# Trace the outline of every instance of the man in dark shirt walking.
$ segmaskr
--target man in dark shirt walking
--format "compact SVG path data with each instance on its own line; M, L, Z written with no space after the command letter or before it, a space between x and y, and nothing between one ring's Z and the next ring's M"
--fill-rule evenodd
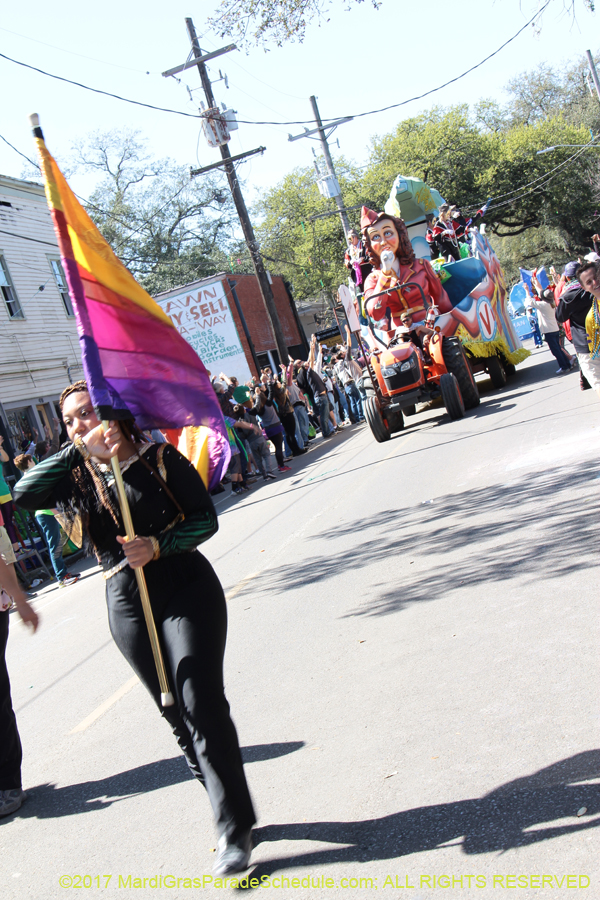
M593 388L600 393L600 359L591 356L586 329L586 319L594 301L594 296L585 288L598 282L598 272L596 263L587 262L580 266L575 262L569 262L565 268L565 274L569 279L575 278L561 294L556 316L558 322L570 322L572 339L582 375Z

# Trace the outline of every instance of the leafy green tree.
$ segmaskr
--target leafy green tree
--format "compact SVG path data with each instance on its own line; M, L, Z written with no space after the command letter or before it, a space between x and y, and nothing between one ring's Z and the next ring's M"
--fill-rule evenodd
M223 176L190 179L189 171L168 160L156 160L147 153L146 144L138 132L111 131L92 135L74 148L71 164L77 170L98 175L98 180L88 200L87 211L116 253L149 292L154 293L230 268L230 250L238 247L233 238L234 207Z
M369 165L362 179L362 193L370 199L368 205L379 210L383 208L394 180L399 174L419 178L438 190L444 197L463 206L478 204L485 189L480 183L481 173L491 165L493 148L488 139L470 119L468 105L462 105L448 109L436 108L420 115L400 122L393 133L372 139Z
M486 217L489 229L495 237L492 242L509 279L518 280L518 265L528 268L544 263L558 266L588 251L594 227L595 205L589 182L597 162L599 150L569 146L589 143L590 135L586 128L569 125L561 118L538 120L532 126L520 125L492 138L495 144L494 161L480 179L486 193L494 198ZM557 148L541 155L537 152L553 146Z
M335 294L340 284L345 283L348 274L343 264L346 244L342 225L333 201L323 198L318 191L316 174L313 168L298 168L287 175L275 188L265 191L256 207L261 223L257 230L265 260L291 282L297 299L317 298L323 293ZM346 207L357 206L364 201L357 170L342 158L336 162L336 169ZM360 210L350 211L351 222L357 224Z
M579 126L584 125L596 132L600 129L600 105L592 86L587 59L581 58L571 65L558 69L540 63L533 71L522 73L509 81L506 89L509 97L505 112L506 126L531 125L548 118L562 116L567 123Z

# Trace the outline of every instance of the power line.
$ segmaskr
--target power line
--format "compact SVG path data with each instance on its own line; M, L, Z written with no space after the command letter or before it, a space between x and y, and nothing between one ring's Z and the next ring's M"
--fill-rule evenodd
M150 219L146 219L136 228L134 228L126 222L108 211L97 206L85 198L75 192L73 192L78 199L85 205L85 207L103 215L130 231L129 237L139 232L145 227L149 226L153 219L157 217L164 209L177 198L182 191L189 187L189 182L184 182L177 190L153 215ZM12 149L19 155L40 170L36 164L7 140L4 136L0 134L0 138ZM38 219L19 212L19 217L21 220L26 219L30 221L38 222ZM35 240L31 238L22 237L27 240ZM122 245L118 244L117 250ZM18 237L20 235L12 235Z
M424 98L442 90L450 85L455 83L482 66L498 54L539 18L553 0L546 0L544 6L510 38L494 51L478 63L474 65L461 74L439 86L424 93L403 101L382 108L359 113L348 114L348 118L358 118L376 114L401 107L417 100ZM314 124L314 120L287 122L261 122L237 119L240 124L269 125L295 125ZM329 122L342 116L337 116L323 119L323 123Z
M491 199L495 200L499 200L524 190L529 187L535 185L538 181L542 182L555 172L580 155L581 151L579 151L550 170L528 183ZM484 201L481 203L464 207L465 212L473 211L479 208ZM600 136L598 133L587 145L584 145L582 149L586 149L594 143ZM489 209L497 208L506 204L496 204L490 205Z
M129 99L113 93L91 87L82 83L53 74L46 71L10 57L0 52L0 58L4 58L8 61L46 76L81 88L102 95L138 106L187 117L198 118L204 118L203 116L173 109L160 107L139 101Z
M33 238L7 231L3 229L0 229L0 233L8 235L12 237L46 245L50 246L56 250L57 248L57 244L46 241L39 239Z
M488 210L499 209L517 202L530 194L547 186L553 178L556 172L580 156L588 146L592 145L598 136L598 135L580 150L545 174L518 189L525 192L516 197L498 204L491 204ZM543 183L536 184L541 181ZM532 188L529 190L525 189Z
M4 136L0 134L0 139L5 143L19 155L23 158L33 166L39 171L41 171L39 165L34 162L28 157L19 150L7 140Z
M0 26L0 31L8 33L30 41L70 55L109 66L141 74L145 73L140 69L136 69L109 62L105 60L101 60L91 57L45 42L36 39L10 30ZM145 71L146 75L153 74L159 74Z
M358 118L376 114L401 107L434 94L455 83L482 66L498 54L541 16L552 0L546 0L544 6L510 38L488 56L459 75L439 86L421 94L397 103L382 108L351 114L349 118ZM0 57L8 61L46 76L81 88L96 93L138 106L178 115L199 119L205 118L205 116L158 106L127 98L100 89L94 88L79 82L56 75L0 53ZM239 124L264 125L300 125L313 124L313 120L275 121L238 120ZM323 123L331 122L340 117L336 116L323 119Z

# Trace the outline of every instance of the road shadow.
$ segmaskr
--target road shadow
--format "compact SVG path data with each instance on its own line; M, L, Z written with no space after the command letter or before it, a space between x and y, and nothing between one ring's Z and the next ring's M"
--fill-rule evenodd
M340 572L352 572L380 564L382 576L390 571L390 561L398 562L385 590L378 593L375 584L367 596L357 596L345 616L379 616L398 612L413 603L443 599L464 585L485 591L486 585L512 581L517 573L524 588L548 577L559 578L596 567L597 557L590 549L597 546L597 522L600 516L600 499L595 481L600 475L600 464L582 463L568 467L521 476L512 481L443 495L416 506L389 509L369 515L359 515L346 522L314 532L305 539L315 545L314 553L306 558L271 567L251 582L243 591L255 595L303 590L309 604L313 600L322 606L322 590L311 590L339 577ZM432 560L425 578L421 565L412 570L411 560ZM355 538L337 552L333 544L343 538ZM477 546L477 552L463 552Z
M60 787L51 783L40 784L26 789L28 799L18 812L11 816L0 819L0 826L16 818L54 819L96 811L139 795L179 784L194 779L183 756L179 756L155 761L103 778ZM304 740L253 745L241 749L245 764L278 758L301 749L305 744Z
M290 741L278 743L252 745L242 748L242 755L244 763L249 763L268 760L278 758L284 756L302 749L305 745L305 741Z
M590 783L600 776L600 751L589 750L555 763L532 774L509 782L482 797L404 810L381 818L346 822L336 821L278 824L255 828L253 844L281 841L314 841L345 846L288 855L258 863L251 876L258 879L289 868L314 867L334 863L352 863L396 859L418 853L434 851L451 843L458 844L466 855L497 853L596 828L600 820L590 818L600 813L600 786ZM576 816L585 807L586 813Z

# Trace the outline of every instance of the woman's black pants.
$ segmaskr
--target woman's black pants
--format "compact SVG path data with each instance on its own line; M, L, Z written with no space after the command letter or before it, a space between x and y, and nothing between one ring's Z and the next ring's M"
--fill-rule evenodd
M280 431L279 433L268 437L268 439L273 443L275 450L275 454L277 463L280 468L284 466L283 445L283 435Z
M296 419L293 413L285 415L280 414L280 418L285 431L288 443L293 455L296 456L301 455L303 452L299 446L296 439Z
M0 612L0 791L17 789L21 787L21 772L22 750L14 712L12 706L9 677L5 658L9 629L9 611Z
M113 603L108 589L109 619L111 632L118 647L153 697L165 719L169 722L193 774L206 788L214 813L219 834L233 840L252 827L256 820L244 772L238 738L224 691L223 664L227 626L226 604L221 584L207 560L198 552L166 558L176 566L179 559L185 567L190 563L199 568L198 577L184 589L163 590L158 598L148 577L149 591L170 685L175 698L175 706L162 708L160 704L160 689L150 643L136 586L131 601L122 598Z

